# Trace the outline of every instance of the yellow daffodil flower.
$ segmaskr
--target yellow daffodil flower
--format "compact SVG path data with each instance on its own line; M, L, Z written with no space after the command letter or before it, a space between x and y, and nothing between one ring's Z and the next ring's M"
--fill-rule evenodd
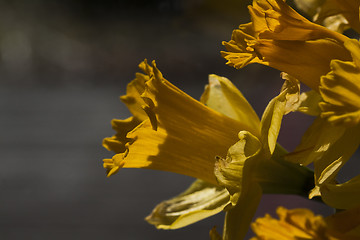
M228 61L227 64L237 68L241 68L251 63L260 63L274 68L287 73L304 83L313 89L317 90L319 86L321 76L327 74L330 70L330 62L332 59L347 60L351 59L349 52L345 49L343 44L348 38L343 35L311 22L303 17L290 7L282 0L254 0L253 5L248 8L252 18L252 23L239 25L239 28L233 31L232 38L229 42L223 42L227 50L226 52L222 52L222 56Z
M149 73L148 80L143 81L144 78L136 78L132 85L142 87L136 87L137 95L130 93L121 99L133 104L130 109L135 108L143 108L146 118L126 134L126 140L117 143L124 145L125 151L117 154L111 159L104 159L104 167L109 170L108 177L122 168L148 168L169 171L190 176L201 179L213 184L217 183L213 171L216 155L225 155L228 147L237 141L237 133L241 130L249 130L257 134L255 129L243 122L236 121L207 107L184 93L163 78L156 66L151 67L144 62L145 67ZM103 143L109 148L108 139ZM111 140L122 138L115 135ZM135 114L134 118L141 119L143 115L138 118ZM126 125L127 130L129 125Z
M343 35L311 22L300 15L281 0L254 0L249 9L252 19L251 23L240 25L239 29L234 30L231 41L224 44L228 51L222 53L230 65L240 69L250 63L260 63L278 69L287 73L292 77L304 83L319 93L317 99L307 109L315 109L314 105L320 105L312 115L320 115L306 133L300 145L287 157L290 161L306 165L314 162L315 172L315 187L309 196L322 196L323 201L336 208L351 208L360 201L359 182L356 178L345 183L337 183L335 179L340 169L348 160L360 144L360 124L360 106L359 69L360 59L359 55L360 49L358 41L350 39ZM353 18L354 14L358 16L359 3L349 0L340 8L348 10L343 12L347 19ZM341 190L349 194L335 194ZM349 10L355 6L357 10ZM307 104L302 104L299 109Z
M138 74L135 80L129 84L126 96L121 97L134 115L130 120L113 120L114 129L118 131L116 135L103 141L105 147L116 152L113 158L104 160L104 165L110 177L121 168L146 168L169 171L194 177L198 179L184 192L178 196L160 203L145 220L159 228L174 229L182 227L217 213L223 210L227 211L224 234L228 240L235 236L240 237L245 235L262 193L290 193L304 195L310 189L312 172L296 164L287 163L281 159L286 154L276 143L283 115L291 109L292 95L299 90L297 84L287 83L281 93L271 101L264 113L261 122L252 108L240 92L228 79L214 75L209 76L209 84L199 102L193 99L164 79L154 62L152 67L145 61L139 65L146 74ZM241 228L236 227L239 222L243 223ZM141 122L132 129L136 122ZM140 113L142 108L146 114ZM232 219L237 219L235 223Z
M182 227L222 211L229 202L229 194L224 188L219 186L214 174L215 156L226 156L227 149L239 139L237 135L240 130L248 130L259 136L259 119L254 111L245 99L234 86L228 84L229 80L210 74L210 85L219 84L217 79L221 79L223 88L227 88L227 97L220 98L215 90L211 92L211 97L204 94L203 99L208 99L210 105L222 104L222 111L230 117L216 111L193 99L164 79L153 61L153 68L145 61L139 65L145 74L136 73L136 78L127 86L127 95L120 97L133 114L133 117L123 120L112 120L112 126L118 132L115 136L104 139L103 146L117 153L112 159L104 159L104 166L108 171L108 176L112 175L122 168L147 168L168 171L191 176L198 179L190 188L178 196L162 203L157 206L147 220L159 228L172 229ZM236 105L236 110L231 104Z
M280 240L314 239L325 240L351 240L360 239L360 208L350 210L334 214L326 218L319 215L316 215L311 211L307 209L295 209L289 210L283 207L279 207L277 210L278 219L274 219L268 214L262 218L258 218L251 226L256 236L250 239L253 240L273 239Z

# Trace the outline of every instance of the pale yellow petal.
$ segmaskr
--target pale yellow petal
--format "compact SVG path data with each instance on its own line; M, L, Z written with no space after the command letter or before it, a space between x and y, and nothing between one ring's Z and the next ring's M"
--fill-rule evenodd
M263 156L261 153L262 148L260 141L254 136L250 133L245 131L240 131L239 136L239 141L229 148L226 158L219 158L215 165L215 174L219 185L224 187L230 192L232 205L235 205L242 194L246 194L247 191L255 180L254 175L259 161Z
M330 180L330 183L336 176L341 167L347 162L354 153L358 147L360 143L360 137L359 139L360 131L360 126L356 126L358 127L347 128L344 133L339 137L337 139L333 138L335 141L329 144L321 157L314 162L315 174L315 179L319 185ZM330 129L328 138L332 138ZM331 128L336 129L335 126ZM334 134L336 133L334 130Z
M226 205L229 204L229 194L224 188L207 183L201 180L196 180L186 191L171 199L162 202L156 206L150 215L146 217L146 221L160 229L175 229L183 227L218 213L223 210Z
M239 90L235 86L231 81L224 77L221 77L214 74L210 74L209 77L209 85L207 85L204 93L201 98L201 101L209 107L216 111L241 122L249 127L251 133L258 137L260 136L259 129L260 131L260 121L257 115L254 110Z
M277 138L279 134L282 120L283 116L288 112L293 110L294 102L296 100L299 93L299 87L297 81L286 80L282 88L281 93L270 101L263 114L261 120L261 141L266 154L271 155L274 151L277 142Z
M311 116L318 116L321 114L321 110L319 106L320 101L322 101L321 95L317 92L314 90L309 90L311 91L304 92L300 94L299 102L300 101L298 108L297 107L296 111L301 112L307 114Z
M324 154L345 132L346 128L342 126L334 126L325 120L319 117L315 119L311 126L307 130L303 136L300 144L296 147L294 151L286 156L286 160L296 163L307 165L322 158Z

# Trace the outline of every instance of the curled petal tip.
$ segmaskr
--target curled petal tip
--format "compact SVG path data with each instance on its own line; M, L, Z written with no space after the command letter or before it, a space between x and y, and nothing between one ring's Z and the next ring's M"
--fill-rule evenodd
M113 175L117 172L118 172L120 168L121 167L118 166L114 167L108 172L107 177L109 177Z
M113 175L119 171L125 164L125 161L123 160L118 163L112 159L105 159L104 158L103 163L104 161L103 166L106 170L107 168L107 177L109 177Z

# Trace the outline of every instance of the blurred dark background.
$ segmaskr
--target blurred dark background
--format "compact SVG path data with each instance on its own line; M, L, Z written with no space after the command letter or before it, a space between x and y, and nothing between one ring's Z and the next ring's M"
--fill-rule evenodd
M0 239L103 239L107 238L128 239L208 239L208 232L216 224L221 231L223 218L221 214L183 229L172 231L160 231L147 224L143 219L157 203L174 196L186 189L193 179L175 174L138 169L125 169L108 179L102 166L102 159L113 155L101 147L102 139L113 134L110 124L111 118L126 118L130 114L117 97L125 93L126 84L133 79L138 65L143 59L156 60L159 68L167 79L195 98L199 98L207 81L208 74L213 73L225 76L234 81L260 115L270 99L277 94L282 84L278 71L258 65L251 65L239 71L227 66L218 52L224 49L220 42L230 39L232 30L249 19L246 6L250 1L181 0L119 1L48 1L44 0L22 1L0 0L0 7ZM291 150L299 141L300 134L310 122L310 118L293 114L302 121L291 121L294 117L286 117L279 141ZM265 196L258 212L261 217L266 212L273 213L278 205L293 207L308 207L310 202L297 197L283 196ZM328 213L328 209L318 204L312 204L315 213Z

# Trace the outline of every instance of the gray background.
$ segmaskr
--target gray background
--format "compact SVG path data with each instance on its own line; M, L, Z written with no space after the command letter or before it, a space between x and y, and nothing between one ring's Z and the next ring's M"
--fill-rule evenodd
M198 100L207 81L207 75L213 73L225 76L233 80L260 115L269 100L277 94L282 83L278 71L258 65L249 66L241 70L236 70L225 65L225 60L220 57L221 41L230 39L231 31L241 23L249 21L246 6L250 1L225 1L217 5L209 1L42 1L1 1L0 2L0 225L0 239L169 239L208 239L208 231L216 224L221 231L223 213L183 229L172 231L157 230L143 220L156 204L183 191L194 179L170 173L138 169L125 169L108 179L102 166L102 159L113 155L101 147L102 139L113 134L110 124L111 118L125 118L131 115L117 97L125 93L126 84L133 79L138 64L145 58L157 60L158 66L166 78ZM264 196L257 215L263 216L265 212L273 213L278 205L293 207L311 207L318 213L328 214L331 210L319 204L293 196ZM299 142L301 134L312 118L296 114L286 117L279 141L290 150Z

